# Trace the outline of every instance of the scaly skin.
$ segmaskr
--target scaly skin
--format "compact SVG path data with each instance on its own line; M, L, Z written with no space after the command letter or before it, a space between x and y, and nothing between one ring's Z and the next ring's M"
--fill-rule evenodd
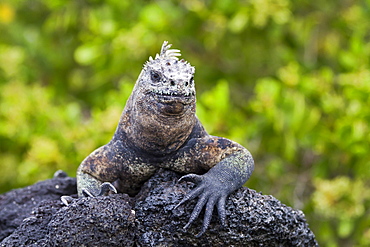
M198 237L205 232L209 225L214 207L217 206L219 216L222 226L226 223L225 202L228 195L235 190L241 187L249 178L254 168L253 158L247 149L233 141L223 138L209 135L205 130L195 114L196 102L193 77L195 70L190 64L183 60L178 61L179 50L170 49L170 45L164 42L160 54L154 59L150 58L144 67L127 102L112 140L107 144L97 149L82 162L77 171L77 183L79 197L101 195L110 188L106 182L111 182L119 192L135 195L139 191L142 184L160 168L164 168L188 175L183 176L180 181L186 180L196 183L197 187L184 197L178 206L189 200L200 197L195 207L186 228L198 217L202 209L206 208L203 227Z

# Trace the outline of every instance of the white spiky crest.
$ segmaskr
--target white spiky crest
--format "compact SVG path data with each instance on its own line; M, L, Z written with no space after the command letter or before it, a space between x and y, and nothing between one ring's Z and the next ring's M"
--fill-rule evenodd
M170 49L172 45L173 44L168 44L168 41L164 41L161 48L160 54L156 54L155 59L159 59L161 58L166 59L164 58L170 59L174 59L178 60L179 58L177 57L181 56L180 50L178 49ZM154 60L150 55L149 60L149 61L153 61Z
M186 60L177 58L182 55L181 54L179 49L170 49L172 45L167 43L169 42L164 40L159 54L156 54L155 59L150 56L148 60L144 63L143 68L139 76L140 79L147 72L152 70L156 71L160 71L160 72L165 74L165 77L171 77L175 79L189 80L195 72L195 68L189 64Z
M145 62L142 70L135 85L131 98L138 97L155 94L160 95L172 96L175 95L182 95L188 98L189 102L195 100L195 86L193 78L196 69L183 59L179 60L178 56L180 56L180 50L176 49L170 49L171 45L166 41L164 41L159 54L157 54L155 59L149 56L149 60ZM154 82L152 76L154 74L160 74L160 84L158 81Z

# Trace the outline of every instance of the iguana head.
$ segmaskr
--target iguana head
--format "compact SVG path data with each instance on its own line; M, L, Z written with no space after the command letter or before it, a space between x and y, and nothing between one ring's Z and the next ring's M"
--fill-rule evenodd
M179 60L180 51L175 49L170 49L171 46L165 41L162 46L160 53L156 55L155 60L151 57L144 65L130 97L127 102L115 135L116 139L127 139L130 145L140 149L148 153L161 156L171 153L181 147L188 138L198 120L195 114L196 108L195 88L193 77L195 70L189 63L184 60Z
M166 40L162 46L160 53L156 55L154 60L151 56L147 62L146 62L135 86L134 92L136 93L137 100L152 106L161 114L170 115L175 115L182 114L190 109L195 111L195 87L193 78L195 70L196 69L183 59L179 60L178 58L180 50L174 49L170 49L171 46Z

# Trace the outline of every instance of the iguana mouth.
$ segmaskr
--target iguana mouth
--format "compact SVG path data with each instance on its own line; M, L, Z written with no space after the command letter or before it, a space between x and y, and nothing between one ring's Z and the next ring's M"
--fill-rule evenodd
M164 96L168 96L183 97L190 97L195 96L195 95L194 91L193 93L189 93L185 94L176 92L164 92L160 93L156 93L159 95Z
M172 92L155 92L157 93L153 93L155 100L157 100L157 102L167 104L180 103L184 105L195 103L195 94L194 92L185 94L184 93Z

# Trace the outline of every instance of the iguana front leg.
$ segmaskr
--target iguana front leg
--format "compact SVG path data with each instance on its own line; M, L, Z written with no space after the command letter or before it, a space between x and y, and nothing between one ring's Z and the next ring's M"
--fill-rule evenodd
M117 189L114 186L114 185L109 182L102 182L87 174L78 174L77 172L77 178L78 176L80 180L84 181L85 186L81 189L80 190L79 197L92 197L108 195L110 192L117 193ZM70 196L61 196L61 201L67 206L75 199Z
M116 188L110 183L116 180L118 176L117 157L114 147L121 144L118 142L116 143L110 143L101 147L97 149L87 157L83 161L80 165L77 171L77 191L79 197L92 197L106 195L110 192L117 193ZM67 206L73 199L72 197L68 196L62 196L61 201Z
M124 142L117 140L119 141L113 141L99 148L89 155L80 165L77 172L77 189L79 197L103 195L106 192L110 191L115 192L126 193L130 195L135 195L139 190L143 182L147 180L150 176L154 174L157 169L156 165L145 163L135 151L128 148L122 143Z
M106 194L110 191L117 193L117 191L111 183L117 180L119 175L119 159L121 156L116 152L121 146L121 142L112 142L99 148L92 153L82 162L77 171L77 191L79 197L92 197Z
M205 205L205 212L202 230L197 236L198 237L202 235L207 229L210 223L214 207L217 206L219 218L224 227L226 224L226 212L225 207L227 196L234 191L242 186L249 178L254 168L254 161L249 151L243 148L227 156L220 161L206 173L202 175L190 174L183 176L179 181L189 181L197 184L197 187L184 197L182 201L177 206L177 207L187 201L199 197L198 201L192 213L188 223L184 227L186 230L199 215Z
M78 168L77 175L77 183L78 197L94 197L99 196L108 195L109 192L117 193L117 191L113 184L109 182L103 182L86 173L81 172ZM68 205L75 199L70 196L61 196L61 200L64 205L68 206Z

